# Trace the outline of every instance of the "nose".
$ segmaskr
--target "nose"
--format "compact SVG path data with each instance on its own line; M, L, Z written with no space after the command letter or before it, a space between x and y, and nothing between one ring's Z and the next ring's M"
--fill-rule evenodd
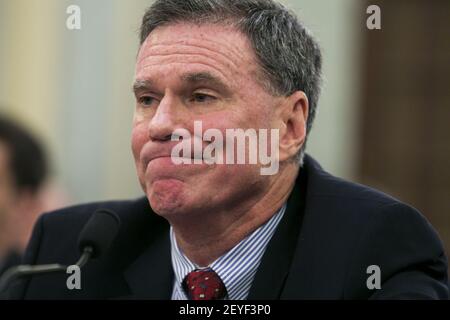
M160 102L154 115L149 122L148 127L149 138L154 141L170 141L173 133L177 128L180 128L181 121L181 105L177 103L173 97L166 95Z

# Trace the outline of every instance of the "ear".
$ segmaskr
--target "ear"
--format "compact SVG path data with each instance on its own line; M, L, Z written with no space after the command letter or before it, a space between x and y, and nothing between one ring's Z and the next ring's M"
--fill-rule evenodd
M305 93L301 91L297 91L290 96L286 98L280 109L280 116L282 123L282 129L280 132L280 146L279 144L280 151L279 155L281 161L292 159L296 156L302 147L306 139L307 129L307 124L309 109L309 102Z

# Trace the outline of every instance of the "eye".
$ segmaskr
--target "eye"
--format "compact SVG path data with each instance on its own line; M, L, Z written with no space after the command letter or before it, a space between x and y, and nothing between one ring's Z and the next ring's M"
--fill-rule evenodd
M216 98L212 96L206 94L200 93L194 93L193 96L192 100L195 102L200 103L204 103L212 101L214 101Z
M144 97L140 97L138 100L140 104L146 107L150 107L155 101L155 99L153 97L149 96L142 96Z

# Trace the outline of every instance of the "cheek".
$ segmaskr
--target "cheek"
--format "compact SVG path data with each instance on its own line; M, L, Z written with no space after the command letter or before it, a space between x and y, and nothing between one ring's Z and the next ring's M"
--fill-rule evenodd
M14 203L17 201L16 194L13 192L12 188L10 188L6 185L2 185L0 188L0 225L4 224L4 222L10 219L10 216L14 214L14 210L17 204L18 203Z
M230 110L223 112L219 112L209 115L203 117L199 119L202 123L203 133L209 129L217 129L222 132L222 133L225 138L226 129L246 128L247 122L246 115L241 113L234 110Z
M140 157L140 153L143 147L147 142L148 140L148 136L147 131L143 125L139 124L133 127L132 134L131 143L133 155L135 159L136 162L138 162Z

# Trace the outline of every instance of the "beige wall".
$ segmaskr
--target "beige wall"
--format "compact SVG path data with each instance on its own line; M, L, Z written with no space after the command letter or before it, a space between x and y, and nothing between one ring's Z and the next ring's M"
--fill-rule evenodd
M0 69L0 104L5 112L29 125L31 129L53 147L59 139L54 135L54 128L56 124L58 93L58 86L55 71L58 65L54 63L60 60L60 45L55 41L49 39L56 39L58 34L53 18L56 14L55 2L48 1L43 6L44 1L33 0L29 1L17 1L1 0L0 4L1 20L0 48L1 52Z

